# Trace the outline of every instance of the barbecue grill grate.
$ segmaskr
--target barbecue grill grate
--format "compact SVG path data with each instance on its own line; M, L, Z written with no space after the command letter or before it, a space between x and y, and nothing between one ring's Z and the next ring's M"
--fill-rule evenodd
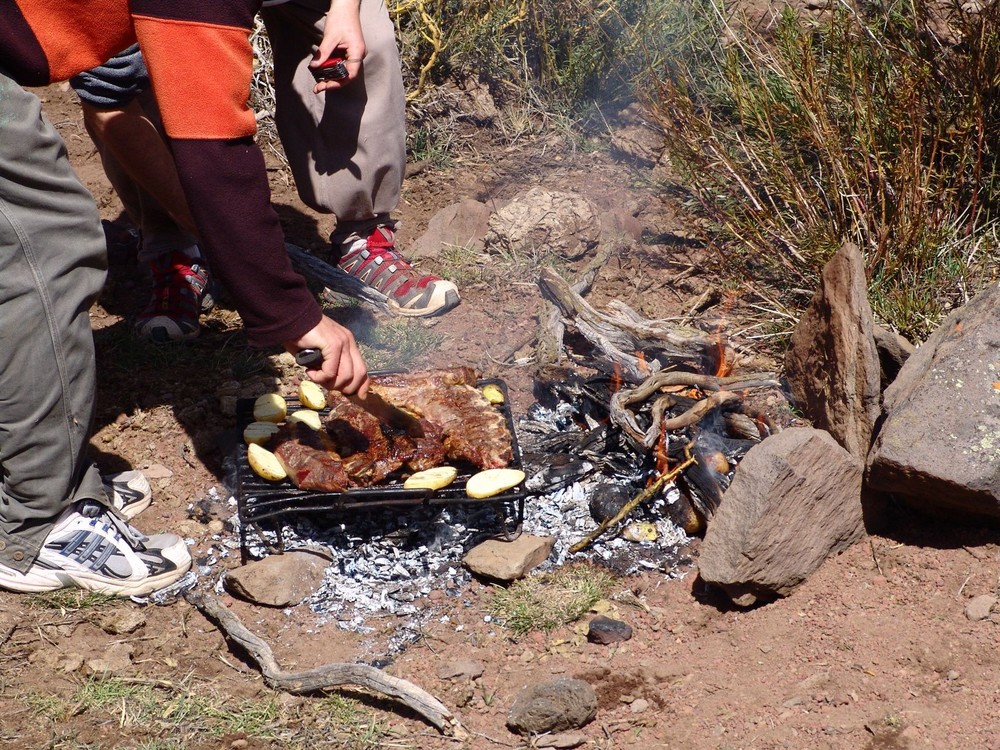
M452 485L439 490L409 489L403 487L403 477L396 476L372 487L357 488L342 492L329 492L298 489L288 481L270 482L259 477L249 466L246 444L240 441L237 451L236 472L236 494L242 553L247 556L247 530L269 526L281 538L280 529L290 518L300 514L344 514L382 507L405 507L456 504L494 504L501 518L505 517L502 511L509 506L513 506L515 523L518 529L523 521L526 492L523 483L509 491L492 497L481 499L468 497L465 490L466 481L479 469L470 465L454 464L459 472ZM493 406L504 415L512 440L512 468L522 468L520 451L514 426L506 384L500 379L482 379L477 382L477 388L492 384L500 388L504 395L504 403ZM240 432L253 421L253 399L239 399L237 403L237 420ZM304 407L294 398L286 398L288 414ZM326 409L320 413L325 418L330 411Z

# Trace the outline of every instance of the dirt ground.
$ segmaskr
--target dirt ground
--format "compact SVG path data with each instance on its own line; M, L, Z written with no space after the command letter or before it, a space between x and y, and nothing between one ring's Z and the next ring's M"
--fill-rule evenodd
M790 597L745 612L729 606L698 585L695 567L678 581L651 573L622 581L648 608L620 607L635 635L624 644L601 646L573 640L573 626L516 640L485 618L491 589L473 581L458 599L432 595L418 605L433 610L422 639L395 658L388 671L422 686L453 710L472 736L464 746L478 750L528 745L504 727L507 714L522 685L556 676L579 676L591 682L600 697L597 718L583 729L589 748L999 748L1000 708L996 616L973 623L964 612L970 597L997 593L1000 582L1000 537L992 530L927 523L897 511L886 535L873 535L826 564ZM92 314L100 359L98 424L93 443L105 468L143 467L153 476L154 504L136 523L144 531L174 530L194 539L193 555L201 562L211 553L220 521L228 518L225 459L232 450L235 419L221 408L222 396L269 384L291 394L298 376L285 360L249 351L234 313L220 309L206 319L203 337L187 346L161 349L133 342L126 322L142 305L145 285L128 256L114 253L107 290ZM125 721L125 703L118 714L80 708L55 721L38 710L38 695L71 696L86 672L81 663L128 646L131 663L121 672L140 684L210 684L231 697L269 696L256 669L240 659L210 622L183 600L160 608L123 601L101 609L101 618L140 611L145 623L130 635L111 634L87 610L41 610L26 597L0 592L0 746L14 748L290 747L294 742L231 734L208 740L201 734L172 745L155 722L139 729ZM484 138L446 170L426 167L407 179L399 238L402 247L420 235L436 210L467 197L498 201L534 185L579 192L602 206L632 214L651 240L629 243L604 267L589 298L597 307L616 296L652 318L675 315L719 284L698 247L686 242L685 218L648 186L649 169L554 137L489 151ZM498 290L484 282L463 285L461 307L425 325L443 340L439 347L413 359L411 366L466 364L508 381L517 415L531 403L531 367L510 365L516 343L531 337L541 305L537 288L525 282ZM376 622L376 633L362 636L324 625L304 606L283 610L256 608L222 594L227 605L271 645L284 669L303 669L336 661L370 661L396 626L390 617ZM59 86L37 91L68 144L71 159L108 220L120 212L69 92ZM461 745L388 701L355 695L389 731L375 746L448 749ZM290 241L319 249L331 223L310 213L298 200L290 181L276 163L273 172L274 201L286 223ZM486 667L475 685L439 679L438 667L460 658L474 659ZM294 734L298 706L316 698L279 697ZM211 569L213 577L239 560L232 555ZM198 501L207 511L192 518L187 508ZM697 563L697 539L687 552Z

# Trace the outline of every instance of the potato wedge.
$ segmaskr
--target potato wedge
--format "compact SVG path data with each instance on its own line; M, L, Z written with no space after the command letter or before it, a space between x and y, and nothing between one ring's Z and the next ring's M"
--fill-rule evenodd
M274 433L278 431L279 427L275 422L256 421L251 423L244 429L243 436L245 443L262 445L266 444Z
M311 409L300 409L288 414L287 418L287 422L301 422L318 431L322 429L322 423L321 416L318 412Z
M251 468L258 476L269 481L281 481L287 477L287 473L275 454L260 445L252 443L248 447L248 461Z
M503 404L505 400L503 392L500 387L494 384L487 384L482 389L482 393L484 397L490 404L497 405Z
M417 472L413 474L404 481L403 487L407 489L426 489L435 490L443 488L447 486L453 482L457 475L457 469L449 466L440 466Z
M507 468L496 468L482 471L470 477L466 484L466 494L473 498L484 498L494 496L512 488L523 482L526 476L522 470Z
M325 408L327 403L326 395L321 387L312 381L304 380L299 384L298 395L300 403L306 408L319 411Z
M253 412L254 419L258 421L264 421L277 423L281 422L285 419L287 412L287 405L285 399L280 395L276 393L268 393L257 398L254 403Z

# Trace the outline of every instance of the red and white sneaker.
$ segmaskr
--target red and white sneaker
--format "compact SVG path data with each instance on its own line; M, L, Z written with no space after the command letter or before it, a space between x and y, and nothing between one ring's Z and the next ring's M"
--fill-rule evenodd
M140 337L158 343L164 343L194 338L200 334L199 319L200 314L210 309L213 301L209 289L210 278L204 260L190 257L181 250L159 256L150 263L153 279L153 289L149 302L136 319L135 330Z
M389 307L399 315L417 317L440 315L457 306L460 301L458 290L454 283L432 275L422 275L394 249L394 232L389 227L381 226L375 228L369 236L345 244L338 264L340 268L387 296Z

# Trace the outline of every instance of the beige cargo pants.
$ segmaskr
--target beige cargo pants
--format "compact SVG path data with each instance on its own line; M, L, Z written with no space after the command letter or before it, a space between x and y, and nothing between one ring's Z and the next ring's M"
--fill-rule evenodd
M313 94L314 80L307 67L322 38L328 0L294 0L260 11L273 49L276 102L275 121L301 200L318 212L336 214L338 224L332 241L336 244L353 236L365 236L379 223L386 223L399 202L405 167L405 100L395 30L383 0L361 0L361 24L368 50L357 79L343 89Z

